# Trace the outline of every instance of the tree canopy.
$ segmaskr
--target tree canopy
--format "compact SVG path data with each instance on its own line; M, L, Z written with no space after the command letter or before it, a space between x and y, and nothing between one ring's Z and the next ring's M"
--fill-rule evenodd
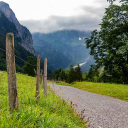
M61 69L55 71L53 75L53 79L55 80L59 80L64 81L70 83L74 82L75 81L82 81L82 74L81 69L79 65L79 63L75 68L74 70L73 65L70 66L69 70L65 70Z
M79 64L78 64L75 69L75 72L76 76L75 74L76 78L75 77L76 81L82 81L82 72L80 67Z
M101 26L100 31L94 30L91 34L90 38L86 38L86 41L85 41L87 48L90 48L90 54L94 56L95 62L95 69L94 71L98 70L100 68L104 67L104 73L106 76L110 76L112 79L112 81L119 83L128 83L128 76L127 78L128 70L128 1L126 0L121 0L120 3L122 4L118 5L114 5L112 2L116 0L107 0L111 3L107 9L106 7L105 15L103 16Z
M23 67L23 69L24 73L25 73L31 76L35 76L37 74L34 72L34 68L36 72L37 65L36 67L37 64L36 59L34 57L30 56L26 57L28 58L28 61L26 63Z

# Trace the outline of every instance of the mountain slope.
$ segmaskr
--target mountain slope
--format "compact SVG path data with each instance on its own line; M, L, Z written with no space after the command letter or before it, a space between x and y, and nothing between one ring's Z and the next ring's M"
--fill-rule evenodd
M15 33L15 37L17 38L18 43L22 46L28 51L34 55L36 55L35 51L32 46L33 43L32 36L28 29L25 27L21 25L20 24L16 17L15 16L14 12L12 11L7 3L0 1L0 11L1 11L3 12L5 16L9 21L14 23L17 30L17 33Z
M18 36L15 35L18 35L18 31L15 24L8 19L2 11L0 11L0 70L6 70L6 51L5 53L6 45L6 34L12 32L14 35L14 43L15 55L19 57L17 59L17 57L15 58L16 66L16 70L19 72L23 72L22 67L23 67L25 63L24 63L23 59L24 60L27 61L27 57L30 56L34 56L32 57L36 58L35 53L35 49L34 51L33 49L34 53L30 53L29 50L25 49L19 42L21 42L22 38ZM48 67L48 78L52 76L52 72ZM41 63L41 69L43 69L43 63ZM32 50L33 48L31 44ZM21 59L19 59L20 57ZM22 58L23 60L21 60Z
M74 66L78 64L78 63L82 63L85 62L86 58L90 57L89 53L89 49L86 49L85 42L85 37L88 37L90 34L90 32L84 32L73 30L63 30L61 31L57 31L52 33L46 34L38 33L34 33L32 34L33 38L33 47L34 47L36 52L41 55L41 59L44 60L44 58L47 58L48 60L48 65L52 70L56 70L60 68L65 69L69 67L70 65L74 65ZM85 70L88 71L88 69Z
M5 46L6 46L5 41L6 43L6 34L10 32L14 33L14 35L16 35L18 34L18 30L16 28L15 24L7 19L4 14L4 13L0 11L0 70L6 70L6 55L5 51L2 51L6 49ZM14 44L15 48L15 54L19 57L25 60L27 60L27 56L34 56L33 54L29 52L18 43L20 39L22 38L18 37L15 36L14 38L15 46ZM17 57L16 59L16 63L17 69L18 71L22 71L22 68L21 68L24 64L24 62L20 60Z

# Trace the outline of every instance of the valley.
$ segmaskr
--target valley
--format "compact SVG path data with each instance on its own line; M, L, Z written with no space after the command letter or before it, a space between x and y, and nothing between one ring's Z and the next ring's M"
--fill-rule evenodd
M27 62L27 56L32 56L36 59L37 54L41 55L41 60L42 64L44 60L46 57L48 61L48 69L50 74L51 72L51 76L49 73L50 78L52 76L52 72L61 68L62 69L69 69L70 65L74 66L80 64L83 73L89 71L90 65L94 63L93 57L89 55L90 49L86 49L85 40L86 37L87 39L90 35L90 31L67 30L63 30L55 31L51 33L33 33L31 34L29 30L24 26L20 24L15 15L15 14L7 3L1 2L0 3L0 49L5 50L6 33L12 32L14 34L15 50L15 55ZM6 70L6 60L5 53L4 51L0 51L0 59L1 57L0 63L1 61L0 68L2 70ZM17 58L16 59L16 70L19 72L23 72L22 66L23 67L25 63ZM49 70L51 69L52 71Z
M48 67L54 71L61 68L61 69L65 69L69 68L70 64L74 66L79 64L82 63L82 65L86 65L85 69L82 70L88 72L90 66L87 65L91 63L92 64L94 64L90 61L93 59L89 54L90 49L86 49L85 42L85 37L89 37L90 33L89 31L85 32L86 31L68 30L61 30L63 31L58 31L51 33L44 34L42 33L34 33L32 34L33 38L33 46L36 52L41 55L41 60L44 60L45 56L48 60Z

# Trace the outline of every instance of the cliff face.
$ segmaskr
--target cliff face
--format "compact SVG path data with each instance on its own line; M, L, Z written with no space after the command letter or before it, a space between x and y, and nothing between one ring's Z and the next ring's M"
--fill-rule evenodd
M10 21L14 23L16 27L17 31L18 29L18 34L14 36L17 37L21 37L21 39L19 43L21 46L22 46L28 51L34 55L36 55L35 51L32 46L33 44L32 36L28 29L20 24L16 17L15 16L14 12L11 10L8 4L4 2L0 2L0 9L8 19Z

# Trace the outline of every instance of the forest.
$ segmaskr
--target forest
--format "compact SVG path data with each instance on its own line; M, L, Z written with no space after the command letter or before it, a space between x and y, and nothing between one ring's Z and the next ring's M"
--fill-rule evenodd
M53 75L53 79L56 81L64 81L70 83L74 82L75 81L80 81L78 82L82 81L82 74L81 69L79 65L79 63L75 68L74 70L73 65L70 66L69 70L65 70L61 69L55 71Z

